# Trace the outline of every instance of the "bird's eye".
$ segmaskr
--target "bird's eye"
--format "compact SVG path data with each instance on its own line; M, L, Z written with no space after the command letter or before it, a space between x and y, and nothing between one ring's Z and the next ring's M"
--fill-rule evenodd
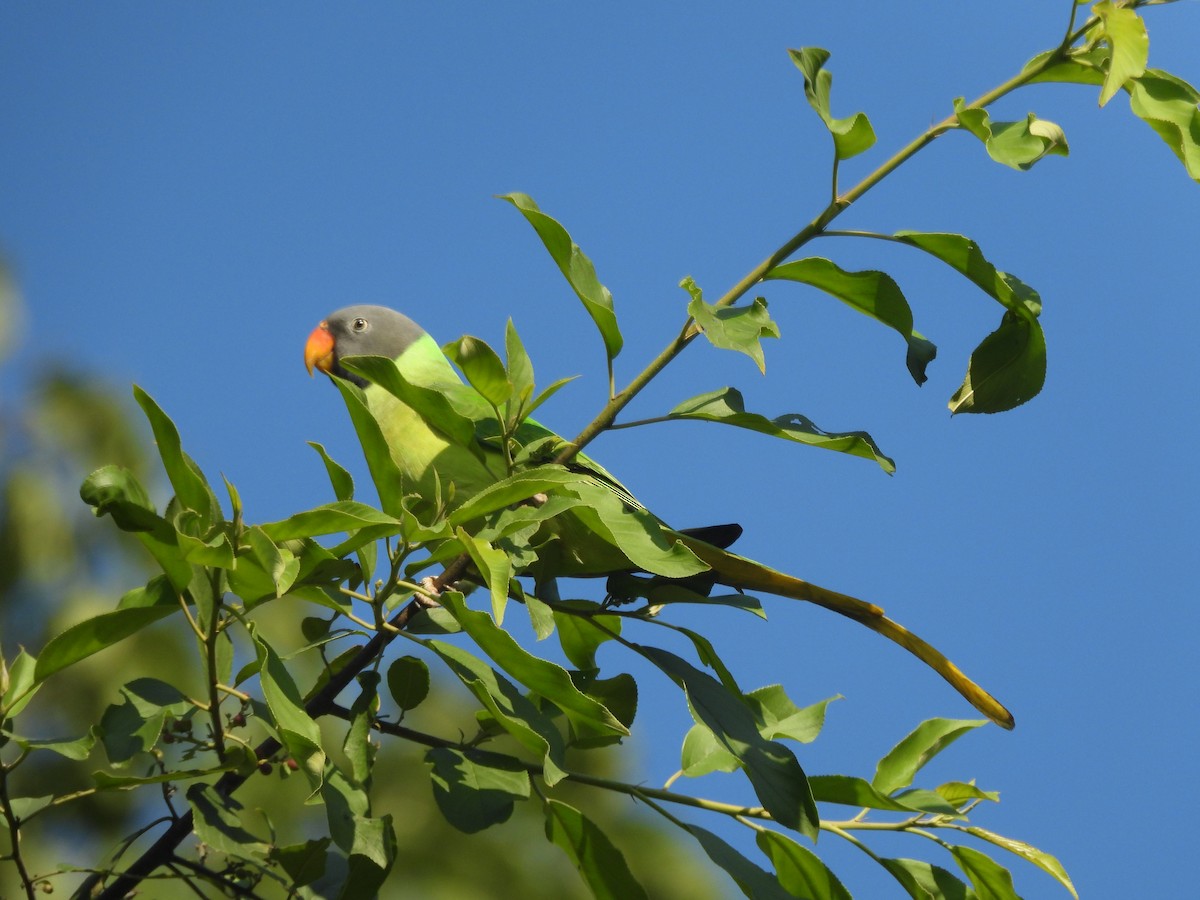
M354 319L351 325L353 331L360 333L366 331L370 325L365 318L359 317Z

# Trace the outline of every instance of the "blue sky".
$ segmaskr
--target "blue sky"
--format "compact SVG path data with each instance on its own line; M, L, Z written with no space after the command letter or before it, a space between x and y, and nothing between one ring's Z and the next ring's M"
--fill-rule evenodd
M785 49L814 44L832 50L834 113L868 112L880 139L873 152L842 165L845 187L951 108L953 97L979 95L1060 37L1068 2L935 3L569 5L258 5L8 4L0 12L0 239L27 301L23 348L0 381L7 392L41 359L66 355L123 390L138 382L175 418L187 447L213 479L221 471L240 488L249 518L266 522L329 499L322 470L306 439L359 466L338 396L301 369L303 339L324 314L352 302L401 308L445 342L467 331L499 345L511 315L530 349L541 381L581 373L538 417L574 434L604 402L603 352L590 323L520 215L492 195L523 190L568 227L613 292L626 339L617 381L628 380L679 330L687 298L676 283L689 273L715 298L822 208L829 190L829 146ZM1101 111L1093 89L1045 85L1004 100L993 115L1017 119L1031 110L1064 126L1073 153L1020 174L989 161L978 142L960 133L942 138L842 216L839 228L960 231L1042 294L1051 368L1043 395L1008 415L950 418L945 407L974 345L999 322L999 307L958 276L904 247L828 238L806 248L850 268L884 268L898 279L939 354L922 389L911 383L898 336L818 293L781 283L763 289L784 336L768 344L765 380L746 358L695 345L635 404L637 417L660 414L684 398L732 383L762 413L802 412L829 430L867 429L899 466L893 478L866 462L714 426L672 424L612 433L590 448L664 518L681 526L739 520L747 529L740 552L874 602L945 650L1017 714L1015 733L989 728L962 739L922 782L972 777L1004 797L977 822L1058 854L1083 896L1177 896L1189 885L1196 802L1196 473L1185 457L1196 443L1194 257L1200 189L1120 96ZM806 769L870 775L876 759L923 717L970 717L971 709L925 668L861 628L822 611L768 599L769 626L743 615L684 613L685 622L710 630L746 688L782 680L799 703L841 693L821 740L800 752ZM1199 83L1200 5L1183 3L1149 11L1152 64ZM636 741L650 784L675 770L687 717L665 681ZM828 839L829 860L860 896L886 896L888 883ZM1013 861L1024 897L1066 897L1048 877Z

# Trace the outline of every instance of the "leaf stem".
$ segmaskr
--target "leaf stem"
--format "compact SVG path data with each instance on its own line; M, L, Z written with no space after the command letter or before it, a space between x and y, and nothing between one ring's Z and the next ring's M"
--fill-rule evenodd
M901 239L893 235L883 233L864 230L828 230L821 233L820 237L854 237L875 239L900 243L904 243Z
M670 416L659 416L618 423L614 423L608 426L608 430L617 430L645 425L671 421L675 420Z

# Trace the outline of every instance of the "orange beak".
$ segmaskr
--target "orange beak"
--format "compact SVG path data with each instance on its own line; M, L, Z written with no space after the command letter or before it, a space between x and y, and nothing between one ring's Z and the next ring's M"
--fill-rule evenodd
M327 374L334 365L334 339L325 322L321 322L310 335L305 346L304 360L306 368L311 376L315 368Z

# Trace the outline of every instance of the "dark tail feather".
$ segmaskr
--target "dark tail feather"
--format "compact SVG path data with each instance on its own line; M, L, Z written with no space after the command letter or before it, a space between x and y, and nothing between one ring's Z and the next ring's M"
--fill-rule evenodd
M739 524L733 523L685 529L678 529L679 533L694 539L699 540L722 549L726 549L734 543L743 533L743 529Z

